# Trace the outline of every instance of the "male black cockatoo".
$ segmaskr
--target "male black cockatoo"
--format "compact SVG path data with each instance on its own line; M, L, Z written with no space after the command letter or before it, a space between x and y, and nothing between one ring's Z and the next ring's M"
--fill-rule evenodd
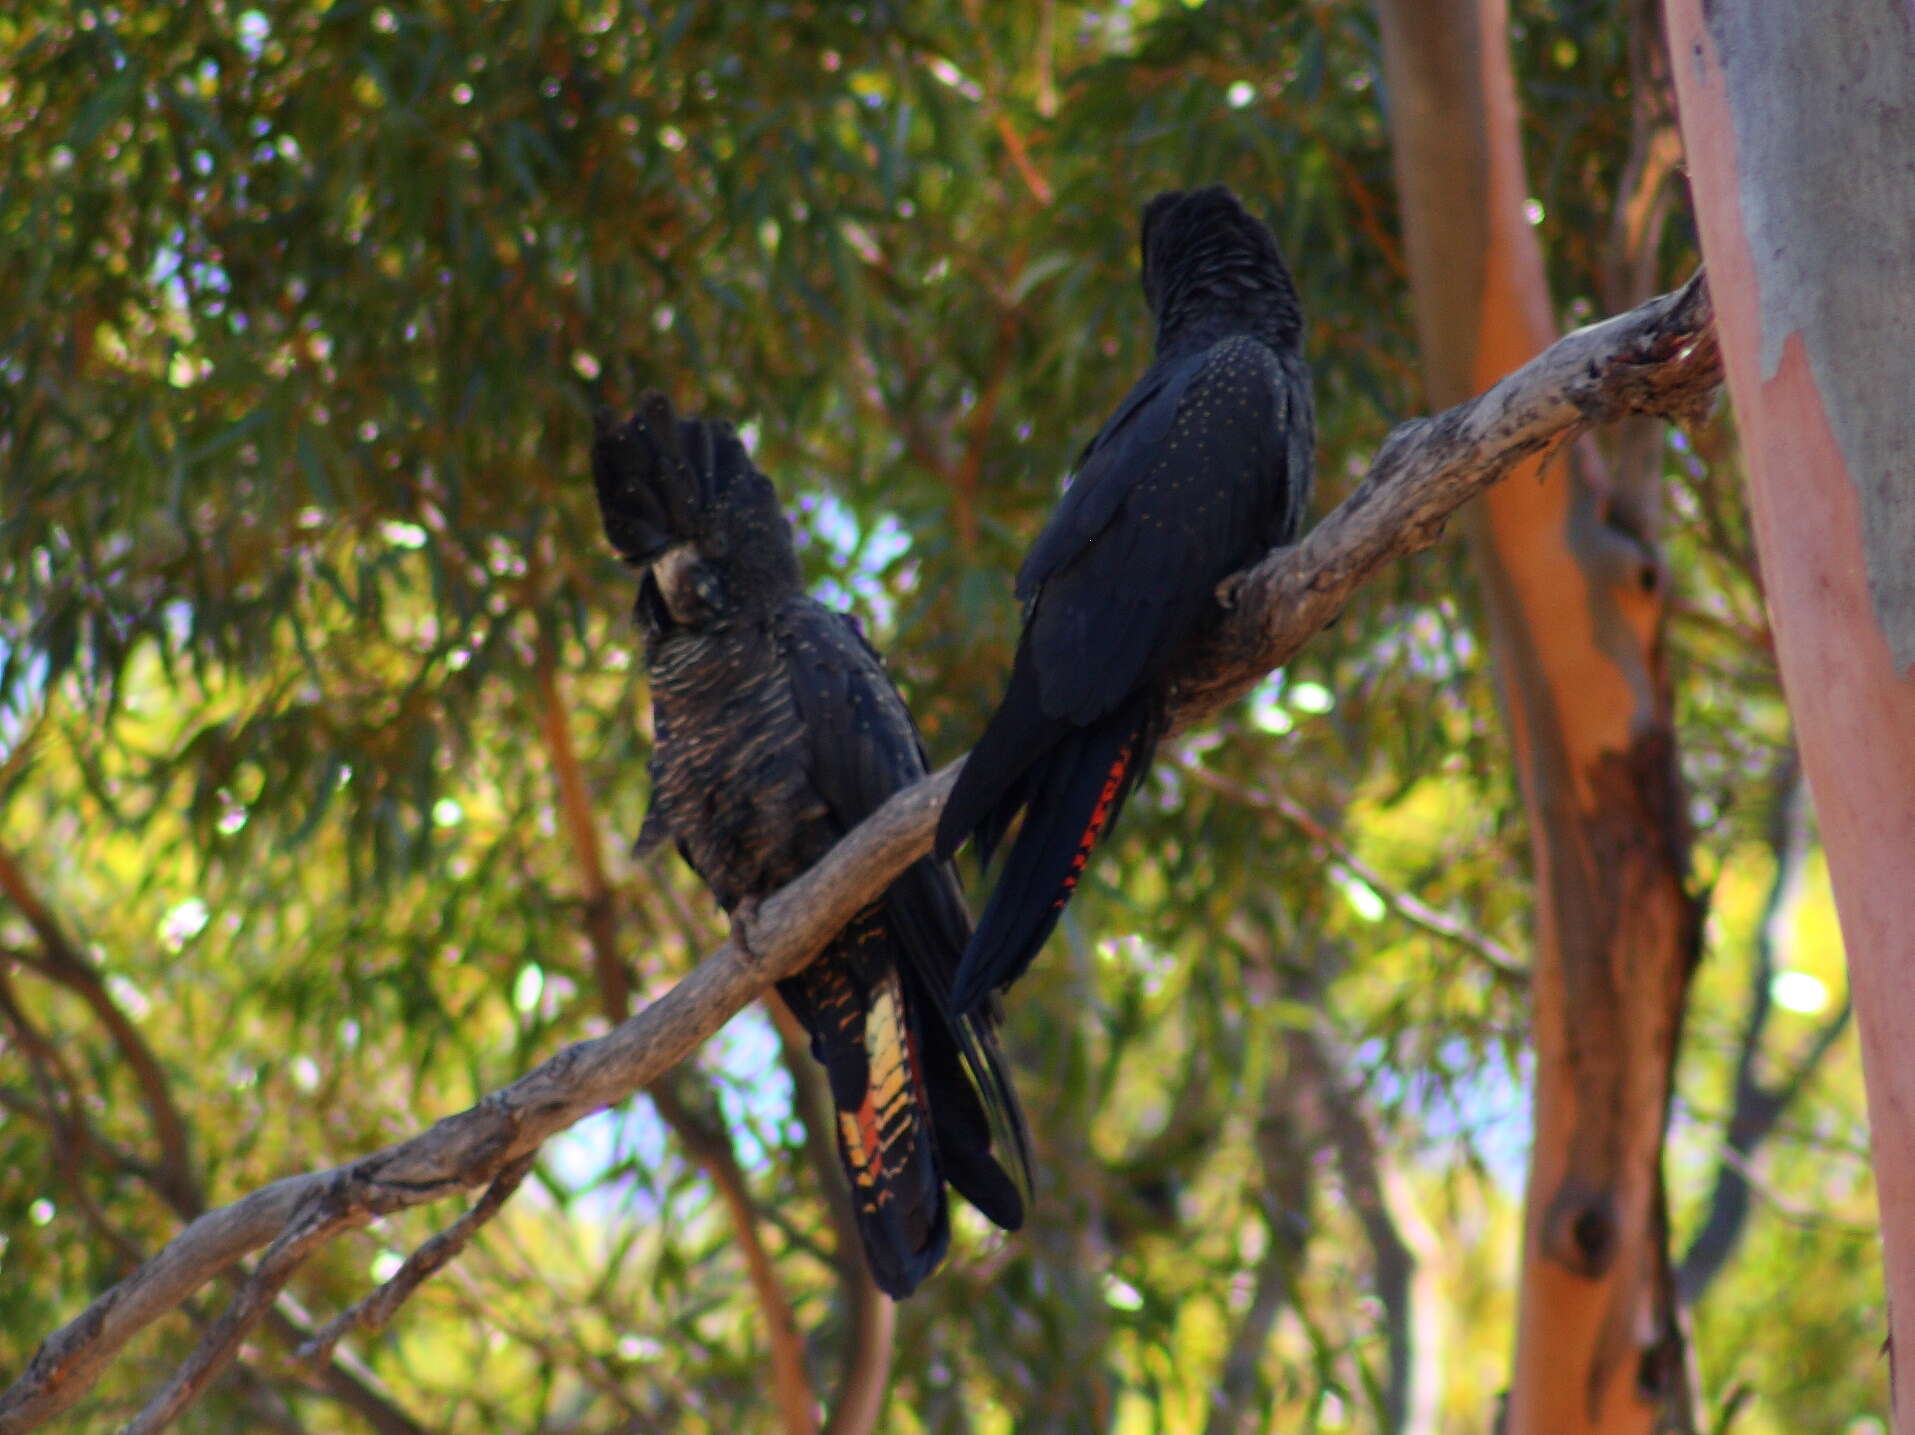
M772 487L727 424L677 418L663 396L649 393L626 425L601 415L592 460L604 527L618 553L641 573L636 608L650 674L656 738L651 764L652 802L638 841L641 850L669 837L728 913L797 877L893 792L925 775L925 760L912 720L879 660L850 619L805 596L790 532ZM1027 1139L987 1008L959 1017L949 1003L949 986L970 931L969 917L949 865L927 858L914 864L804 971L777 984L826 1070L837 1115L837 1138L871 1271L879 1287L896 1299L909 1294L936 1267L949 1243L946 1180L999 1227L1018 1228L1028 1185ZM994 1136L1020 1178L1013 1180L992 1150Z
M1006 693L967 762L940 819L936 852L946 858L971 834L985 865L1020 808L1024 821L958 971L952 999L961 1012L1021 975L1050 935L1090 856L1145 771L1166 722L1167 687L1177 658L1219 610L1212 591L1222 579L1298 535L1313 476L1314 421L1309 372L1300 351L1301 315L1296 289L1271 233L1222 186L1157 195L1142 216L1142 287L1156 325L1156 359L1082 453L1070 485L1022 564L1016 584L1025 619Z

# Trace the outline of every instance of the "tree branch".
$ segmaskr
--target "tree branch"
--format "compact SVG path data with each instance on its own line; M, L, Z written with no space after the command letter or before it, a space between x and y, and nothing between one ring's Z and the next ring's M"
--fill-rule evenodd
M156 1435L175 1419L230 1363L247 1334L269 1313L278 1294L307 1255L341 1231L368 1223L370 1215L349 1201L309 1206L281 1233L219 1319L203 1335L199 1344L169 1382L123 1430L120 1435Z
M36 1108L0 1090L0 1103L46 1125L57 1163L88 1223L120 1254L127 1268L137 1265L143 1257L122 1232L112 1226L88 1190L77 1163L81 1156L108 1170L134 1176L185 1221L195 1220L205 1209L200 1184L191 1168L185 1124L156 1055L65 934L11 856L0 848L0 883L42 938L42 955L7 950L0 953L46 979L77 992L101 1021L136 1072L163 1151L163 1164L156 1166L107 1141L87 1120L77 1078L54 1044L32 1025L12 992L4 967L0 967L0 1013L14 1030L46 1105ZM420 1435L420 1426L379 1389L376 1376L347 1358L326 1361L317 1375L329 1394L356 1412L380 1435ZM296 1348L307 1334L287 1312L275 1307L266 1316L266 1325L286 1347ZM277 1393L263 1375L245 1371L259 1400L277 1399ZM237 1267L228 1276L236 1283L245 1273Z
M1283 1067L1267 1082L1254 1140L1258 1158L1258 1200L1265 1227L1265 1248L1256 1266L1250 1303L1231 1337L1211 1395L1204 1435L1242 1435L1260 1424L1256 1407L1263 1384L1260 1373L1273 1329L1285 1306L1292 1302L1312 1231L1317 1184L1314 1157L1324 1138L1324 1112L1314 1072L1297 1058L1302 1033L1285 1033Z
M1676 1267L1677 1289L1683 1304L1692 1308L1729 1261L1746 1228L1752 1190L1751 1169L1756 1151L1772 1134L1850 1022L1853 998L1846 996L1835 1013L1820 1026L1786 1078L1766 1085L1756 1071L1773 1007L1772 986L1786 930L1801 899L1811 845L1806 787L1795 750L1788 750L1776 775L1776 789L1767 835L1776 866L1756 936L1756 958L1749 986L1749 1006L1737 1055L1732 1107L1705 1218Z
M1427 419L1410 420L1394 428L1359 487L1293 548L1279 550L1219 585L1218 597L1231 612L1219 631L1193 654L1175 697L1173 723L1180 730L1242 695L1330 623L1367 579L1389 561L1430 548L1458 507L1502 479L1525 457L1557 450L1591 426L1641 412L1693 418L1711 401L1722 377L1713 331L1713 310L1704 276L1699 273L1681 288L1606 321L1569 333L1483 394Z
M32 1023L17 1001L5 963L0 961L0 1017L25 1059L44 1108L34 1114L43 1117L53 1148L55 1166L87 1224L117 1253L122 1270L137 1266L141 1255L129 1239L110 1222L89 1190L81 1169L83 1158L92 1152L93 1135L84 1113L73 1071L53 1043Z
M66 933L40 898L18 862L4 845L0 845L0 886L39 938L44 960L35 969L79 995L108 1032L134 1074L150 1116L161 1153L160 1186L163 1195L196 1208L204 1203L193 1173L186 1123L171 1095L167 1079L151 1047L107 991L95 967L67 937Z
M1318 1030L1307 1028L1298 1033L1294 1048L1309 1068L1318 1085L1329 1143L1336 1155L1345 1194L1365 1232L1372 1253L1372 1283L1382 1307L1387 1356L1380 1425L1386 1435L1401 1435L1431 1429L1430 1401L1420 1388L1419 1363L1428 1357L1418 1350L1414 1289L1418 1263L1416 1252L1404 1237L1391 1210L1374 1131L1355 1091L1345 1077L1342 1062Z
M380 1330L416 1288L458 1255L482 1226L500 1211L529 1171L536 1154L530 1151L507 1166L494 1179L482 1198L445 1230L425 1241L404 1260L397 1272L377 1290L334 1318L298 1348L296 1355L301 1362L317 1366L330 1359L339 1340L355 1329Z
M656 1110L690 1158L704 1171L732 1220L750 1282L763 1313L771 1349L773 1389L786 1435L816 1435L815 1400L804 1364L804 1350L793 1310L761 1237L757 1210L728 1132L715 1103L692 1101L683 1074L667 1077L647 1089ZM617 901L607 873L597 827L560 686L557 655L548 629L541 623L535 655L540 724L560 794L560 807L583 881L587 936L604 1015L615 1024L630 1015L630 980L617 947Z
M0 1398L0 1435L29 1430L77 1401L125 1341L247 1253L271 1242L286 1260L288 1233L308 1235L483 1185L558 1131L652 1083L692 1052L768 984L795 972L930 846L935 822L958 772L955 763L894 796L805 874L765 901L750 923L734 920L732 938L659 999L603 1036L566 1048L517 1081L406 1141L340 1167L281 1180L196 1220L161 1252L43 1343L23 1373ZM1185 728L1248 690L1335 617L1363 583L1387 562L1432 546L1452 512L1508 473L1519 458L1558 446L1588 426L1632 412L1694 413L1720 380L1707 288L1699 275L1679 291L1564 338L1473 402L1397 427L1359 487L1303 540L1219 585L1228 613L1216 634L1195 652L1174 694L1173 723Z

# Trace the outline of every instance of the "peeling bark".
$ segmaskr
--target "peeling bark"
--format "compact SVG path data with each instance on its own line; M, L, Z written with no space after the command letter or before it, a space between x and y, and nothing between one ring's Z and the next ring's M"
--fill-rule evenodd
M1734 137L1733 205L1744 234L1759 316L1759 366L1764 381L1775 378L1789 342L1799 342L1834 448L1863 516L1860 534L1874 619L1903 673L1915 668L1915 409L1908 403L1910 334L1915 332L1915 286L1908 283L1915 242L1915 11L1903 0L1847 0L1835 5L1765 5L1726 2L1703 6L1706 49L1699 35L1688 44L1685 93L1709 90L1725 104Z

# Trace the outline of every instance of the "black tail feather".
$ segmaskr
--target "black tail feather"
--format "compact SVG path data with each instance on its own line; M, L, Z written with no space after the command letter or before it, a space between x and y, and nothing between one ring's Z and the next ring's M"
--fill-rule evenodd
M969 925L949 870L923 860L906 871L881 904L865 910L811 966L778 984L780 993L811 1037L812 1053L826 1068L836 1113L835 1134L868 1264L879 1287L896 1299L909 1295L939 1264L950 1242L947 1182L997 1226L1017 1230L1024 1218L1031 1166L1027 1129L997 1045L995 1004L960 1018L945 993Z
M1020 643L1005 695L996 713L965 762L938 822L934 851L939 860L948 860L969 836L976 836L981 861L986 863L1028 793L1030 770L1050 747L1072 731L1069 723L1044 715L1035 672L1026 647Z
M977 1088L968 1076L953 1030L933 1015L921 1023L924 1074L934 1126L938 1160L944 1178L988 1219L1006 1231L1021 1228L1025 1213L1024 1200L1018 1184L992 1153L993 1127ZM1020 1117L1012 1128L1021 1137L1023 1128Z
M1030 1134L995 1035L1002 1016L995 1002L960 1017L949 1002L948 987L972 927L949 867L925 858L907 870L887 895L885 906L898 932L908 1002L919 1021L941 1164L950 1183L994 1223L1008 1230L1021 1227L1025 1196L1032 1190Z
M844 950L864 940L873 946L888 945L884 928L867 914L812 966L779 984L779 991L811 1037L812 1054L825 1068L836 1114L836 1143L849 1183L853 1211L875 1283L896 1300L909 1295L941 1261L949 1244L949 1212L938 1162L923 1055L923 1039L895 964L868 949L863 957Z
M1027 770L1011 782L998 797L996 803L979 821L973 831L974 851L980 870L989 868L1009 828L1029 799L1032 774Z
M1026 970L1052 932L1094 848L1109 829L1150 760L1160 725L1148 700L1139 700L1085 728L1072 729L1018 780L1028 799L1024 821L959 968L949 1000L958 1013L971 1011L991 992L1010 984Z

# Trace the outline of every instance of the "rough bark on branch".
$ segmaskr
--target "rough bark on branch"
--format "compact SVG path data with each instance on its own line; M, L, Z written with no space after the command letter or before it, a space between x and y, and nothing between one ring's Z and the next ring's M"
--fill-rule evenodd
M280 1180L194 1221L163 1250L45 1341L0 1402L0 1435L30 1430L76 1402L127 1340L245 1255L296 1231L343 1226L486 1184L557 1132L649 1085L690 1054L769 983L796 971L929 846L938 814L958 771L955 763L893 797L808 872L763 903L753 918L671 990L602 1037L569 1046L517 1081L406 1141L338 1167ZM1588 426L1637 412L1690 413L1709 400L1719 380L1708 289L1699 275L1682 289L1568 336L1472 401L1394 430L1358 488L1300 542L1219 585L1229 613L1213 637L1194 652L1175 699L1174 724L1185 728L1241 694L1303 647L1385 563L1432 546L1455 509L1504 476L1523 457L1557 447Z

